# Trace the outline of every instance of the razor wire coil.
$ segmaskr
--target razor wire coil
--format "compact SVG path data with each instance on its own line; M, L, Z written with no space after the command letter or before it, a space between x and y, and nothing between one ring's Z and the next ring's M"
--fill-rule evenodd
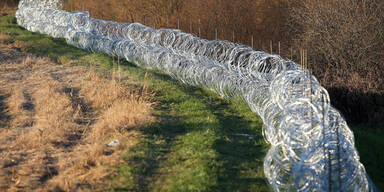
M143 68L159 70L186 84L203 87L213 91L227 98L241 98L248 104L250 108L260 116L264 123L263 136L271 146L264 160L264 174L274 191L373 191L374 187L359 160L359 156L354 144L354 137L345 120L336 109L331 106L327 91L323 88L314 76L307 77L305 69L296 63L278 56L255 50L248 46L220 40L206 40L176 29L156 29L137 23L121 23L91 18L87 12L67 12L60 10L62 2L57 0L21 0L16 15L18 24L31 31L46 34L59 38L65 38L68 44L93 52L102 52L112 56L119 56Z

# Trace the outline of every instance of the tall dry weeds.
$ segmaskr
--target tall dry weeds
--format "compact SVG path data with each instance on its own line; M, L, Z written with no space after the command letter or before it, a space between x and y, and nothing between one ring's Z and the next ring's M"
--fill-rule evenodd
M94 125L92 135L92 139L98 140L100 138L107 137L111 134L121 134L129 128L139 125L144 125L147 123L153 122L153 118L151 115L151 107L152 103L148 101L152 95L146 91L138 93L137 88L130 90L113 80L103 78L96 74L90 73L88 76L89 81L85 81L80 92L83 95L86 102L95 109L102 113L100 114L101 118Z
M157 28L178 28L186 32L193 33L207 39L215 39L217 30L217 35L219 39L232 41L232 32L235 36L235 41L251 45L251 36L254 36L254 45L260 48L270 40L278 41L284 40L281 26L285 21L286 16L284 15L287 11L285 4L285 0L242 0L234 1L212 0L196 0L192 1L180 0L150 0L146 1L140 0L118 0L120 1L88 0L79 1L73 0L66 1L65 9L70 11L83 10L89 11L92 17L123 22L139 22Z

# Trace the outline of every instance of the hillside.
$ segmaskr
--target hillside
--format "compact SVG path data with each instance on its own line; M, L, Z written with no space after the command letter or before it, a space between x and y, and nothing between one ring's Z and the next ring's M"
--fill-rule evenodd
M77 189L151 191L268 191L269 189L263 176L263 159L268 147L262 137L262 121L249 110L245 103L238 101L227 101L208 91L198 88L184 85L156 71L149 71L138 68L133 64L122 61L97 53L88 53L69 46L61 39L54 39L44 35L29 32L17 26L13 16L0 17L1 40L4 45L1 54L1 69L3 85L1 129L5 134L4 126L13 131L16 127L11 124L14 112L8 101L13 92L7 93L6 88L9 84L28 85L25 80L17 83L6 69L17 68L17 74L24 74L23 78L32 72L47 79L36 86L25 86L26 93L41 85L47 87L44 83L58 80L50 90L52 94L41 93L50 100L56 93L70 102L75 89L86 90L85 94L90 92L85 85L90 82L92 87L99 85L101 81L86 75L95 70L95 77L101 74L119 83L118 90L125 89L139 96L145 95L148 103L154 104L151 113L143 116L152 118L144 123L136 118L134 126L120 128L124 133L133 135L121 135L134 147L127 147L113 153L123 156L119 164L106 164L111 173L101 177L100 181L94 178L95 172L87 172L83 175L75 173L73 174L83 176L72 185L57 184L62 190ZM384 146L382 128L356 127L354 129L362 161L377 187L383 187L383 155L381 151ZM53 158L40 167L41 175L36 176L41 187L55 187L54 181L60 179L62 169L57 168L62 156L52 154ZM16 187L17 178L32 174L21 170L21 163L6 163L13 159L7 160L2 155L2 166L9 170L1 175L11 181L0 186L7 189L11 185ZM85 125L80 124L79 130L83 132L88 127L93 131L99 119L103 119L101 107L100 113L88 114L86 110L82 118L92 115L95 121ZM75 140L72 149L75 153L82 153L84 143L82 135L79 140ZM100 163L87 162L80 167L89 171L96 165L103 164L105 159L98 159ZM111 135L98 141L101 148L120 135ZM32 58L44 58L38 62L26 62L28 54L33 54ZM9 154L9 143L3 143L0 151ZM37 115L26 111L20 111L28 122L28 117ZM50 138L42 141L52 145L56 138ZM98 107L85 103L87 110ZM101 90L108 92L107 87L98 87L96 91ZM71 112L68 121L76 123ZM70 87L68 92L56 87ZM79 125L69 125L69 132ZM37 121L31 128L39 125ZM38 105L34 105L37 114ZM100 157L92 153L91 157ZM72 176L63 174L63 178ZM60 106L53 102L52 106ZM29 64L34 70L28 69ZM56 79L50 79L53 75ZM118 62L122 65L117 67Z
M142 87L142 83L154 93L151 101L157 103L152 114L157 122L150 126L141 126L134 128L141 136L134 137L128 140L137 144L121 153L125 161L117 167L111 169L115 170L101 186L112 190L157 191L176 191L196 190L225 191L242 190L265 191L269 189L263 177L263 158L268 148L261 135L262 122L257 116L249 110L245 103L225 101L213 93L194 87L186 86L155 71L146 71L122 61L121 71L122 83ZM68 46L60 39L53 39L47 36L28 32L15 25L13 16L1 17L1 32L10 35L9 39L4 40L11 49L35 54L42 56L48 56L50 60L58 61L50 64L67 69L78 65L96 68L96 71L111 70L116 63L116 58L111 58L101 54L91 54ZM18 164L11 164L8 169L18 173ZM94 188L85 180L79 187ZM54 173L42 186L48 185L48 181L56 178ZM9 152L5 144L1 147L5 153ZM12 180L12 174L3 176ZM6 128L8 117L3 120ZM7 106L4 98L2 106ZM240 134L247 134L250 136L244 136ZM60 176L60 171L56 174ZM9 129L13 129L12 125Z
M275 53L299 63L301 58L300 49L308 49L309 68L330 94L332 104L341 111L349 123L361 124L383 125L384 113L384 56L379 50L384 50L384 1L378 0L357 1L353 0L325 0L321 1L305 0L238 0L234 1L212 0L150 0L146 1L138 0L81 0L67 0L64 7L68 11L88 11L92 17L97 18L122 22L138 22L156 28L175 28L190 33L205 39L215 39L226 40L251 46L255 49Z

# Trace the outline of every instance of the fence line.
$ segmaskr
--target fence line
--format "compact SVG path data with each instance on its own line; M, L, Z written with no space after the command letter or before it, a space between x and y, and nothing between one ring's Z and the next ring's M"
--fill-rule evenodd
M250 108L261 117L265 125L263 132L266 140L270 143L271 147L264 160L264 173L274 191L372 191L374 187L367 175L363 166L359 161L359 157L354 144L353 134L338 111L330 105L328 93L311 73L308 73L307 51L301 51L302 66L276 55L272 55L272 41L270 41L271 54L254 50L249 46L216 40L210 41L173 29L163 29L157 30L138 23L119 23L91 18L87 12L79 12L69 13L58 9L60 2L56 0L21 0L16 16L18 24L31 31L38 32L66 39L67 43L86 50L105 53L114 56L122 57L144 68L157 69L187 84L204 87L228 98L240 98L247 102ZM234 29L231 36L235 40ZM192 24L190 20L190 30L192 33Z

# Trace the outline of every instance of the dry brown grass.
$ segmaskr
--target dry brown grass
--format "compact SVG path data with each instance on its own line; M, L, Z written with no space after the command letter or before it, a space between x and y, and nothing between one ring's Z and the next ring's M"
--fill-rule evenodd
M72 106L72 103L70 99L63 91L64 87L59 82L49 79L41 78L39 86L33 94L35 109L34 120L35 118L35 124L23 139L19 139L13 144L23 147L37 147L49 145L55 142L63 140L65 138L65 134L70 133L77 129L78 129L77 125L74 121L75 110Z
M6 126L0 130L0 191L55 191L59 190L74 191L101 189L105 188L105 178L114 173L115 169L111 167L122 162L122 155L135 145L140 134L136 127L148 126L155 121L152 112L151 94L141 88L123 85L100 75L95 72L88 72L82 68L59 66L46 58L24 55L20 59L20 53L16 54L8 53L0 67L0 91L8 96L0 101L8 107L3 111L7 116ZM118 138L119 144L114 147L107 146L108 142Z
M11 124L15 127L22 127L31 126L32 124L32 112L30 111L33 107L29 101L30 98L28 97L27 93L24 93L23 88L19 86L15 86L11 89L11 93L10 96L7 101L10 115L14 118L11 120Z
M52 184L56 185L65 190L70 190L79 183L94 186L100 185L105 177L113 173L114 170L109 167L117 164L122 161L121 155L126 149L135 145L136 141L134 138L142 136L136 130L128 129L145 125L155 122L151 114L152 108L152 104L148 99L147 95L135 95L125 87L113 80L109 80L92 72L88 74L87 80L81 85L80 94L84 99L87 105L95 109L97 119L92 126L83 132L85 136L83 140L85 143L77 146L72 154L59 158L59 163L60 168L64 173L60 174L51 181ZM114 139L118 139L121 144L114 149L105 145Z
M10 36L1 32L0 33L0 43L3 44L9 42L11 40Z
M108 137L112 134L117 135L121 134L126 130L137 125L144 125L148 122L153 122L152 116L150 115L152 103L148 102L148 98L152 95L146 91L137 94L137 89L128 89L115 81L103 78L93 73L89 73L88 76L89 81L86 81L83 85L80 94L84 95L84 98L87 103L95 109L101 112L99 121L96 122L93 128L92 137L93 140L98 140L102 138Z
M97 110L108 109L115 101L130 95L129 91L120 85L115 81L104 78L92 72L87 75L87 81L84 81L82 88L80 93L85 96L85 101ZM100 90L105 89L102 91Z
M102 114L100 120L96 122L93 128L92 134L90 136L91 139L95 141L118 136L123 138L124 134L130 129L138 125L144 125L148 123L153 122L153 119L150 115L151 111L150 104L148 103L138 101L134 98L129 98L129 100L118 100L110 107Z

